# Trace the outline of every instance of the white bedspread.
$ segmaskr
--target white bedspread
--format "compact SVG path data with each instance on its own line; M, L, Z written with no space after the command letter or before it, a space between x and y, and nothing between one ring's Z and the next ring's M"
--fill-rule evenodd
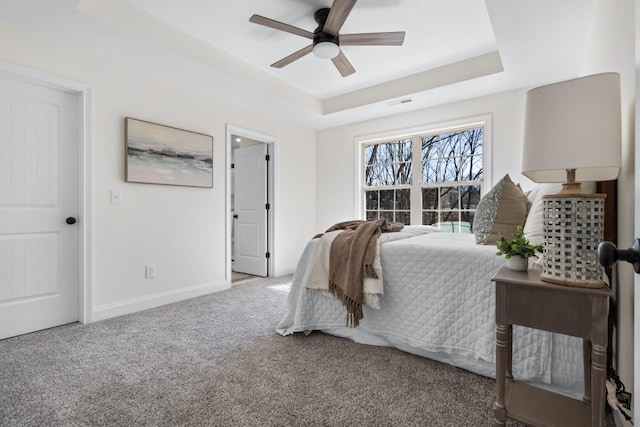
M485 376L495 377L495 285L490 280L505 259L495 255L495 246L476 245L472 234L431 233L382 244L380 250L385 295L381 298L379 311L364 307L364 317L357 328L344 327L345 310L338 300L308 291L305 286L316 241L311 241L305 248L295 273L288 301L288 312L277 328L278 333L285 335L303 331L320 330L330 334L346 337L365 344L389 346L451 364ZM516 378L544 385L571 396L581 398L583 390L582 369L582 342L578 339L514 325L513 373Z
M383 276L380 255L380 244L428 233L439 232L438 228L427 226L422 227L408 226L401 230L396 232L386 232L381 234L377 242L373 266L378 278L372 278L365 277L363 280L363 305L376 309L380 308L379 298L384 292ZM344 230L336 230L325 233L315 242L313 253L307 266L305 284L306 289L330 297L333 295L329 292L329 264L331 246L336 236Z

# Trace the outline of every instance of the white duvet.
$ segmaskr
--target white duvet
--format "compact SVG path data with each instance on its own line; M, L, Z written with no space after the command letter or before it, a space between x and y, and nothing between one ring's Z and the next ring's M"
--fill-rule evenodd
M338 230L325 233L314 243L314 249L305 271L305 277L304 284L307 289L320 294L331 297L332 295L329 291L329 267L330 251L333 240L344 230ZM380 257L380 244L388 242L403 239L414 236L435 232L439 232L438 228L426 226L427 227L408 227L396 232L385 232L380 235L377 242L373 266L374 270L378 276L377 278L363 278L363 304L376 309L380 308L380 297L384 292L382 269Z
M497 256L495 246L476 245L473 234L431 233L385 243L380 246L380 256L383 275L384 291L378 310L363 306L364 316L357 328L345 328L345 309L339 301L333 298L308 291L305 287L317 241L309 242L298 263L289 296L287 314L277 327L277 332L283 335L312 330L319 330L366 344L392 346L405 351L451 364L485 376L495 377L495 287L491 279L505 259ZM583 393L582 364L582 343L579 339L514 325L513 364L514 377L544 386L580 399Z

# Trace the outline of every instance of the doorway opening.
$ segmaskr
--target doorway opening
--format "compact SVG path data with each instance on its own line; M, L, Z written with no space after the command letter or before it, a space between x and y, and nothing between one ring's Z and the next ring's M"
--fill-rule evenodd
M232 126L227 126L227 214L229 219L227 223L227 282L232 283L256 277L268 277L273 274L273 263L275 255L273 249L274 187L275 137Z

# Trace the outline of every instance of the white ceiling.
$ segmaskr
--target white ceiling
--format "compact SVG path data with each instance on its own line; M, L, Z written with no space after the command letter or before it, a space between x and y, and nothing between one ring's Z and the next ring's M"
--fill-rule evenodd
M319 129L518 88L579 76L586 39L596 0L359 0L342 28L341 34L367 32L406 31L404 46L347 46L342 49L355 68L356 74L342 78L330 60L321 60L310 54L281 69L271 68L270 64L310 44L308 39L248 22L254 13L310 31L317 27L312 16L317 9L330 6L332 0L237 0L225 2L206 0L0 0L0 21L43 34L103 56L107 56L196 87L200 90L314 129ZM413 101L408 103L392 102L409 98Z
M400 47L390 46L364 47L346 46L343 50L356 69L356 74L342 78L330 61L317 58L311 54L281 69L271 68L270 64L310 44L310 39L250 23L248 18L254 13L310 31L318 27L313 18L315 10L332 5L330 0L290 0L232 1L222 9L218 2L195 0L127 0L133 5L212 44L274 76L280 78L317 97L323 99L415 73L427 69L492 51L497 47L484 2L476 0L427 1L423 0L362 0L357 3L341 30L342 34L369 32L406 31L405 44ZM454 16L455 25L450 24Z

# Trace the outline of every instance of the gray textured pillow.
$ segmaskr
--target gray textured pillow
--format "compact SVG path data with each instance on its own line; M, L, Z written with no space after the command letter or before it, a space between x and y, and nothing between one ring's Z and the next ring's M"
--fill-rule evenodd
M508 174L507 174L482 198L477 207L473 223L473 231L476 238L476 243L481 244L495 244L499 237L502 236L509 239L514 237L517 226L523 226L526 220L528 199L522 191L519 186L513 183Z

